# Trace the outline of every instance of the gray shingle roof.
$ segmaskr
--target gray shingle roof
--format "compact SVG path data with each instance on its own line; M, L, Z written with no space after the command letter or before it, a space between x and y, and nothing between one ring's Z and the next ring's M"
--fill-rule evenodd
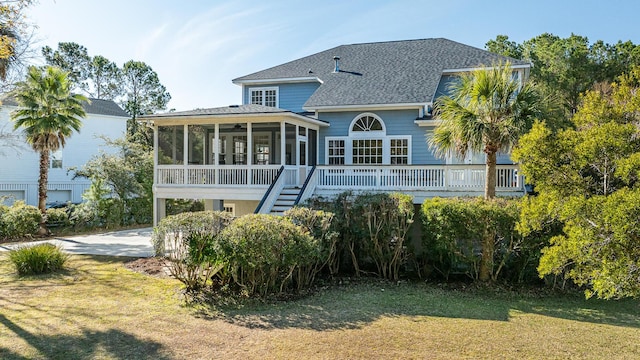
M176 112L170 112L159 114L140 116L139 119L150 118L177 117L207 116L212 115L222 115L265 114L288 113L294 113L288 110L278 108L251 104L253 105L233 105L225 107L210 108Z
M83 106L86 113L92 114L122 117L130 118L130 115L121 108L115 102L111 100L107 100L97 99L90 98L90 103L84 103ZM17 102L12 98L3 98L2 101L2 105L14 106L18 106Z
M325 106L424 103L432 101L442 74L446 70L476 68L484 65L488 66L501 61L510 61L512 65L530 65L527 62L499 55L480 49L442 38L412 40L344 45L245 76L234 79L236 83L275 79L317 77L322 81L321 85L303 106L309 109ZM334 73L334 56L340 56L340 72Z

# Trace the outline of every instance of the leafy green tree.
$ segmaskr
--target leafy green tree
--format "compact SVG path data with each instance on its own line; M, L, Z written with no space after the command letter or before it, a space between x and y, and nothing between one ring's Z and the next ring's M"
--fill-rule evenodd
M579 105L580 95L591 88L596 81L594 75L596 69L593 61L591 60L589 42L587 38L573 34L568 38L564 39L552 34L545 33L523 43L523 56L532 61L534 65L531 71L532 77L541 87L545 94L558 98L565 109L571 114L575 113Z
M523 50L522 45L517 43L513 41L509 41L508 36L504 35L498 35L495 40L490 40L485 44L485 48L489 51L498 54L514 58L515 59L522 59L523 54Z
M587 294L605 298L640 296L637 278L640 274L640 243L635 224L640 220L637 203L640 196L640 131L637 126L640 121L640 68L635 68L630 74L622 76L605 91L588 91L582 98L582 104L573 118L573 127L554 133L543 123L536 123L531 132L522 137L512 156L521 163L521 170L530 182L535 185L539 195L524 203L520 232L539 231L543 225L555 222L562 224L562 233L552 238L549 246L544 249L538 270L541 276L562 275L587 288Z
M132 118L128 123L128 135L131 136L139 132L139 126L136 120L138 116L153 113L165 109L171 97L165 86L160 83L157 73L148 65L143 62L132 60L124 64L122 71L123 77L124 99L121 104L125 110L129 113Z
M33 4L33 0L15 0L13 1L0 1L0 80L6 80L9 69L14 65L19 62L19 57L29 45L29 38L27 35L27 25L24 18L24 12L29 6Z
M530 82L522 86L513 76L510 63L496 65L491 68L484 68L461 76L460 80L452 89L452 95L439 98L436 104L436 115L441 121L430 141L430 146L437 155L444 157L447 153L452 152L461 157L465 156L468 151L484 152L486 154L485 199L495 198L496 176L496 158L499 151L506 151L516 144L519 137L529 129L537 112L537 92ZM478 279L485 281L490 280L493 251L493 238L485 235Z
M91 58L88 54L87 48L79 44L72 42L60 42L56 51L47 45L42 48L42 53L48 65L57 67L69 73L68 77L73 90L79 91L84 89L88 86L87 81L90 66L91 62Z
M100 55L96 55L91 60L88 72L87 77L90 82L84 89L88 94L89 96L97 99L114 100L122 95L122 72L115 63Z
M113 194L113 198L117 201L118 211L122 216L120 225L127 225L130 219L151 218L153 196L152 192L153 180L153 154L150 149L140 144L122 139L113 139L103 138L109 147L117 149L116 153L109 153L103 152L86 163L82 169L76 170L75 175L91 179L93 183L103 184Z
M40 225L39 234L46 235L48 231L46 224L46 206L48 175L50 153L64 147L66 140L74 131L78 132L82 125L81 119L86 116L82 103L88 100L83 96L71 94L67 73L56 67L48 67L43 71L35 67L31 67L25 80L17 85L16 90L13 94L19 106L11 115L15 129L23 128L28 142L34 150L40 153L38 189L39 196L38 207L43 215Z

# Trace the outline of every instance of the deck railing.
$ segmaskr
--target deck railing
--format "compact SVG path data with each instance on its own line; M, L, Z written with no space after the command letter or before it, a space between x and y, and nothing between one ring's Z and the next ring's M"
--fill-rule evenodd
M322 189L387 190L435 190L448 191L483 190L485 181L485 165L416 165L394 166L379 165L373 166L335 166L319 165L316 169L316 187ZM187 165L159 165L157 169L157 185L170 186L239 186L268 187L277 176L280 165ZM498 165L496 170L497 190L507 191L523 190L522 179L519 175L517 165ZM283 176L285 185L301 185L297 166L285 166Z
M206 186L216 185L223 186L241 186L252 185L258 187L268 187L277 176L280 165L208 165L158 165L156 169L157 173L156 182L157 185ZM297 167L285 167L284 173L286 184L295 184L297 171Z
M399 190L483 190L485 180L485 165L454 165L428 166L317 166L318 173L316 187L322 189ZM497 178L496 185L497 190L522 190L522 180L518 173L517 165L498 165L496 171Z

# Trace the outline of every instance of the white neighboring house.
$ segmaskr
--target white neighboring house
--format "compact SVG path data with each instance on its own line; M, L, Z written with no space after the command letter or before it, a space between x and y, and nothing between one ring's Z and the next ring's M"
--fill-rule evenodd
M51 154L49 167L47 203L62 202L81 202L83 192L90 186L90 180L83 178L72 179L73 174L67 171L73 167L80 168L94 156L99 154L101 149L106 152L113 151L104 145L104 141L99 137L104 136L115 139L124 136L126 129L126 121L131 117L114 102L109 100L90 99L90 104L85 103L84 107L87 116L82 120L83 124L79 133L74 132L67 140L64 148ZM19 130L14 133L22 139L18 143L23 147L17 151L0 142L0 162L1 166L0 175L0 199L4 197L4 204L10 205L17 200L24 200L28 205L38 206L39 155L26 142ZM0 108L0 131L9 132L13 130L14 124L10 118L10 113L17 108L17 104L9 99L4 99Z

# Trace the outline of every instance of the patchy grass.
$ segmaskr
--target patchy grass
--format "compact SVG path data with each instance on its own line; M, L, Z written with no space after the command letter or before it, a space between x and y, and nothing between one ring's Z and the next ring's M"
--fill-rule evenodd
M286 303L258 304L221 308L185 307L180 294L180 284L175 280L150 277L126 269L121 258L81 256L71 256L65 273L18 278L4 255L0 255L0 359L88 359L281 358L547 358L640 358L640 304L636 301L599 301L570 296L543 297L504 291L499 292L446 290L430 285L373 283L327 288L308 298Z

